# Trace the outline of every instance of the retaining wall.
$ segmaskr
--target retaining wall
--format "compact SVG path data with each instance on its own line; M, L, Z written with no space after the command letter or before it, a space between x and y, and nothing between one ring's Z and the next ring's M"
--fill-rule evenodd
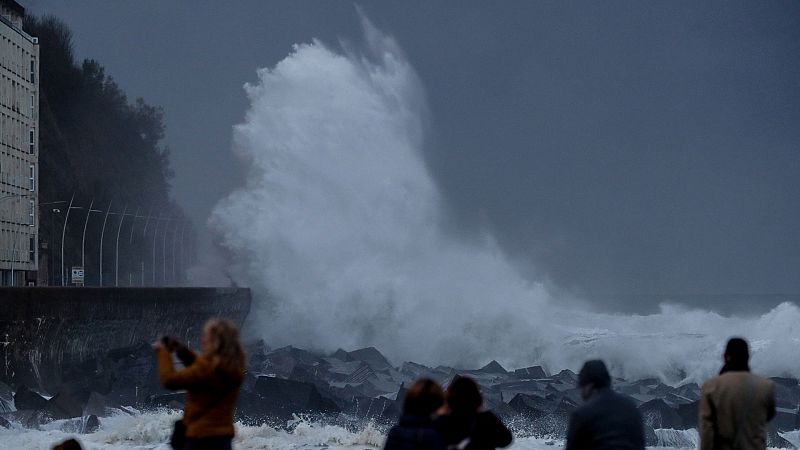
M45 388L57 386L66 367L77 364L90 364L93 358L105 354L110 350L152 341L165 334L177 336L196 346L205 321L212 317L227 317L241 326L249 312L251 299L250 290L246 288L163 288L32 287L28 288L0 288L0 379L13 386L24 383Z

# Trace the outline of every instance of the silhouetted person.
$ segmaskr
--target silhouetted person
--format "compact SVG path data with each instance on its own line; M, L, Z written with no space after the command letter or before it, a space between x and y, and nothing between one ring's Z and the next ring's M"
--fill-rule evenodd
M511 432L494 413L483 409L483 400L478 385L470 377L458 376L449 385L445 396L446 402L443 413L436 421L437 429L448 447L470 450L488 450L510 445L513 439Z
M73 439L69 439L55 446L54 446L52 450L83 450L80 444L77 440Z
M444 392L438 383L430 379L420 379L413 384L406 393L403 405L403 412L398 424L389 431L384 448L384 450L445 450L443 441L435 429L433 419L434 413L444 404Z
M724 365L719 375L707 381L702 388L699 409L700 450L741 449L766 449L767 424L775 415L774 384L770 381L750 373L748 343L740 338L733 338L728 341L724 355Z
M158 356L159 373L161 381L167 389L187 391L183 419L186 441L185 450L230 450L234 431L234 410L240 387L244 378L245 356L240 342L238 329L232 322L222 319L212 319L205 324L201 340L202 354L197 355L182 344L173 339L166 338L153 344ZM183 370L175 371L171 354L174 350L186 366Z
M615 393L611 388L611 379L605 364L599 360L592 360L585 363L578 376L578 386L585 404L578 408L572 413L567 433L566 450L596 449L641 450L645 448L644 427L641 415L632 399L626 396Z

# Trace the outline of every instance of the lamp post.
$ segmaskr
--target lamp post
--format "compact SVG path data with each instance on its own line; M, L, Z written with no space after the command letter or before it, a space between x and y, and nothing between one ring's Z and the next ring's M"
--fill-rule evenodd
M135 227L133 225L131 228L129 243L130 248L133 248L133 244L134 232ZM141 217L146 219L144 229L146 234L146 228L149 221L150 215L151 210L148 210L147 215ZM133 286L132 275L132 271L129 270L129 286ZM143 267L144 263L142 258L141 264L142 268L142 277L140 281L143 287L143 280L144 272ZM131 257L128 262L133 262ZM138 208L137 210L137 219L138 217ZM145 235L143 232L143 241Z
M152 217L150 213L152 211L148 211L148 215L143 230L143 234L142 241L144 246L144 240L146 237L146 233L150 220ZM144 252L142 252L141 255L141 277L140 282L141 286L144 286Z
M55 275L54 252L53 250L55 233L54 228L54 223L55 215L61 213L61 210L57 208L51 208L50 225L50 239L49 264L49 273L48 275L50 279L49 284L51 286L55 285Z
M156 274L155 276L156 270L156 240L158 228L159 221L161 220L161 212L159 212L159 215L156 221L153 239L152 256L152 285L155 286Z
M109 204L108 208L106 211L101 232L100 242L100 246L99 277L99 286L103 287L103 249L104 233L108 217L110 213L113 202L113 199Z
M115 287L119 286L118 281L119 283L119 239L123 221L126 215L127 210L127 206L125 206L119 223L118 228L116 239L115 254ZM133 216L134 221L131 226L132 229L135 224L135 220L138 215L139 208L138 207Z
M166 259L166 250L167 246L166 242L168 233L168 223L171 221L176 220L171 218L165 218L166 222L164 228L162 244L162 273L163 271L162 278L162 285L167 286L166 279L167 270Z
M182 277L182 282L185 277L185 270L184 247L184 234L186 226L186 221L184 221L181 228L180 247L180 272L183 276Z
M49 285L54 286L56 282L55 272L56 272L54 244L55 238L55 226L54 222L56 214L61 214L62 212L60 208L52 207L50 219L51 229L50 234L51 246L49 254L50 254L50 275ZM65 205L70 202L63 200L62 201L42 202L38 203L40 207L46 206Z
M173 234L172 251L172 280L175 285L177 285L176 270L176 251L178 228L179 225L183 226L184 221L176 221L176 222Z
M81 266L84 271L84 281L85 279L86 270L85 261L85 241L88 224L91 213L96 212L102 212L101 210L97 210L93 209L93 200L92 200L88 209L85 220L82 238Z
M74 194L73 194L68 206L65 216L64 227L63 225L61 244L61 283L62 287L66 286L64 260L64 242L66 229L70 212L73 208L72 206L74 198Z

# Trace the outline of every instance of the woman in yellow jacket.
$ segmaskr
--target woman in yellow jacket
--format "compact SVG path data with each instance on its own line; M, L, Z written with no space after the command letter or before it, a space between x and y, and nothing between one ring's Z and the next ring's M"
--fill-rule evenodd
M240 342L238 329L232 322L222 319L212 319L205 324L201 340L202 354L197 355L175 339L165 338L153 344L157 354L160 380L167 389L187 391L184 413L182 421L185 428L185 450L230 450L234 432L234 410L240 387L244 378L245 356ZM180 371L173 367L172 352L176 353L186 367Z

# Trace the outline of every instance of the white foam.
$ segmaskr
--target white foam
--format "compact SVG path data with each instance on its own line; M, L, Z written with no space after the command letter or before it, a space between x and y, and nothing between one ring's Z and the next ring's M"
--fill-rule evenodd
M46 449L69 438L76 438L86 450L169 450L168 441L174 421L180 417L179 411L165 411L129 414L121 413L112 417L100 419L100 428L96 433L81 435L60 431L60 426L66 421L59 421L46 425L43 430L27 430L16 424L12 430L0 429L0 449ZM385 436L380 429L368 424L356 430L349 430L338 426L299 420L289 430L280 430L267 426L248 426L237 423L234 448L238 450L273 449L287 449L306 450L324 448L332 450L358 449L365 450L382 448ZM696 448L697 431L655 430L660 445L651 449L671 448ZM518 450L539 450L562 448L563 440L525 437L516 439L509 449ZM795 443L799 434L795 432L782 434L789 441Z
M43 449L50 448L55 444L71 438L77 439L85 449L104 449L125 450L136 449L169 450L168 442L174 421L181 417L178 411L161 411L133 415L119 414L112 417L100 419L100 429L95 433L80 435L61 430L65 421L58 421L45 425L42 430L24 429L16 423L11 431L0 428L0 449ZM239 450L258 449L305 449L325 447L332 449L361 448L380 448L383 444L384 436L378 429L370 425L353 432L337 426L305 422L301 422L294 425L291 431L277 430L268 426L248 426L237 423L234 447Z
M327 351L375 345L397 363L410 359L428 364L477 365L496 359L510 368L542 363L553 372L565 368L577 370L586 358L605 358L616 375L632 378L656 376L671 383L702 380L718 370L723 343L731 335L742 335L753 343L753 367L770 375L800 375L791 363L800 357L800 309L786 303L759 317L739 318L665 305L658 314L640 316L601 314L567 309L541 285L527 282L487 235L478 241L455 237L446 233L443 201L423 157L425 131L430 122L421 82L395 42L366 22L363 52L337 51L318 41L299 45L274 67L258 70L258 83L245 86L251 105L244 121L234 129L235 151L249 164L247 186L218 204L211 222L233 255L240 284L252 286L256 302L248 329L275 346L290 344Z
M699 435L696 429L683 430L665 429L656 429L655 432L657 439L658 445L662 447L675 448L690 448L694 449L699 448L700 441L699 439Z

